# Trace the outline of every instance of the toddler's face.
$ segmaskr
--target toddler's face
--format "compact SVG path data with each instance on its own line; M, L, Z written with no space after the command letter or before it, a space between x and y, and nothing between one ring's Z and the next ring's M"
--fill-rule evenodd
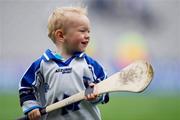
M64 47L68 52L72 53L77 52L81 52L85 51L86 48L89 42L90 36L89 37L90 29L90 23L88 18L86 17L88 16L76 14L72 14L71 16L71 20L68 23L66 27L66 32L64 36Z

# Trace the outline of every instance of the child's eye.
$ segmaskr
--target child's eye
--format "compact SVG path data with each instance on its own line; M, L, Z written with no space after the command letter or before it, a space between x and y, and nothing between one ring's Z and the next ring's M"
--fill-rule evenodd
M81 32L85 32L85 30L83 29L78 30Z
M83 30L79 30L79 32L86 33L84 32L90 33L90 31L88 30L81 29Z

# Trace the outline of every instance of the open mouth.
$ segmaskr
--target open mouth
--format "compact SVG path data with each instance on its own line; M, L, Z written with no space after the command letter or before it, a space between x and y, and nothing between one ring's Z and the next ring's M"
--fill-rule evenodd
M81 44L86 45L88 44L88 41L83 41L85 42L81 42Z

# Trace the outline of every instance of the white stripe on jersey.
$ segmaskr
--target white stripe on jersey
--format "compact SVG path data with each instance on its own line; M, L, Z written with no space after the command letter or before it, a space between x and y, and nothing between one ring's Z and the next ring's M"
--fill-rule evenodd
M81 53L79 57L82 57L84 54L85 53Z
M26 88L27 89L33 89L30 87L20 87L19 90L22 89Z
M45 52L44 54L43 54L46 59L49 60L49 58L46 54Z

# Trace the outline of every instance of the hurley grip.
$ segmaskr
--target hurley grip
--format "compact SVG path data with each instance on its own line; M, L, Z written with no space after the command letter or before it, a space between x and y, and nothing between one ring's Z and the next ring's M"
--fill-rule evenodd
M15 120L29 120L28 115L26 115L22 117Z

